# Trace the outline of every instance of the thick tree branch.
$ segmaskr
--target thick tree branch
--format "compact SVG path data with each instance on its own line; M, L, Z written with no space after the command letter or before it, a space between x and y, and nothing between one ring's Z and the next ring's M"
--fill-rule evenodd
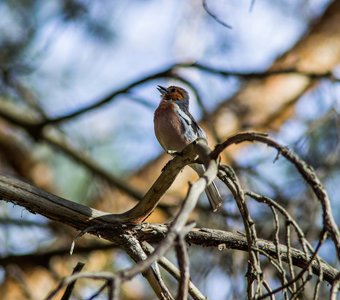
M72 201L66 200L41 190L35 187L16 179L0 175L0 197L5 200L15 203L24 207L32 212L41 214L52 220L59 221L78 229L83 230L86 223L88 228L107 225L114 223L124 224L129 223L139 223L146 219L154 210L160 199L175 179L184 166L193 162L196 156L194 149L196 146L194 143L185 148L181 156L176 156L167 166L159 177L140 202L131 209L124 213L120 214L114 214L104 213L94 209L84 206L80 206ZM78 211L74 210L78 207ZM46 199L50 200L47 203Z

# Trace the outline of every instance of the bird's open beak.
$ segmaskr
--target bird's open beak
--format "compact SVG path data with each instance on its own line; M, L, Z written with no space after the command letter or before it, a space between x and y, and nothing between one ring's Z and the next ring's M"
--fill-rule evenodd
M167 89L165 87L158 85L157 88L158 90L161 94L162 95L166 93L167 93Z

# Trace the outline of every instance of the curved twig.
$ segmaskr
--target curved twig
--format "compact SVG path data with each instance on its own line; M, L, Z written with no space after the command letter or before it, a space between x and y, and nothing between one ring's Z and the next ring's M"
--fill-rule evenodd
M267 145L277 150L279 155L281 155L293 164L307 183L311 187L318 199L322 207L323 213L323 221L325 229L329 232L331 237L334 242L339 260L340 260L340 235L339 230L332 215L330 201L327 192L321 183L312 167L302 160L291 150L286 147L282 146L273 140L268 138L266 134L253 132L242 133L237 134L229 138L224 142L216 146L211 155L211 159L216 159L222 151L232 144L236 144L248 141L251 142L259 142Z

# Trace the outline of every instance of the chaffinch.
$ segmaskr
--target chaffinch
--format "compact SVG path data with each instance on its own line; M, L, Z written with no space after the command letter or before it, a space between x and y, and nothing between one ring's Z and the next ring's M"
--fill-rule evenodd
M175 86L171 86L167 88L158 85L158 90L161 94L161 101L154 114L154 128L155 134L160 144L169 154L173 155L177 152L181 152L186 146L198 138L202 138L206 140L206 135L189 112L189 96L186 90L180 87ZM206 189L206 193L212 208L215 213L222 204L222 199L214 181ZM206 168L201 164L194 164L190 166L199 174L202 175Z

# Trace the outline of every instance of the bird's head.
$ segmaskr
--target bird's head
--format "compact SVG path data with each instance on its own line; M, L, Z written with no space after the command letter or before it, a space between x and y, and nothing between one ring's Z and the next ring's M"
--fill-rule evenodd
M188 103L189 99L189 97L188 92L184 89L180 87L176 86L169 86L168 88L158 85L157 89L161 94L162 99L166 100L167 101L171 101L175 102L179 104L183 103Z

